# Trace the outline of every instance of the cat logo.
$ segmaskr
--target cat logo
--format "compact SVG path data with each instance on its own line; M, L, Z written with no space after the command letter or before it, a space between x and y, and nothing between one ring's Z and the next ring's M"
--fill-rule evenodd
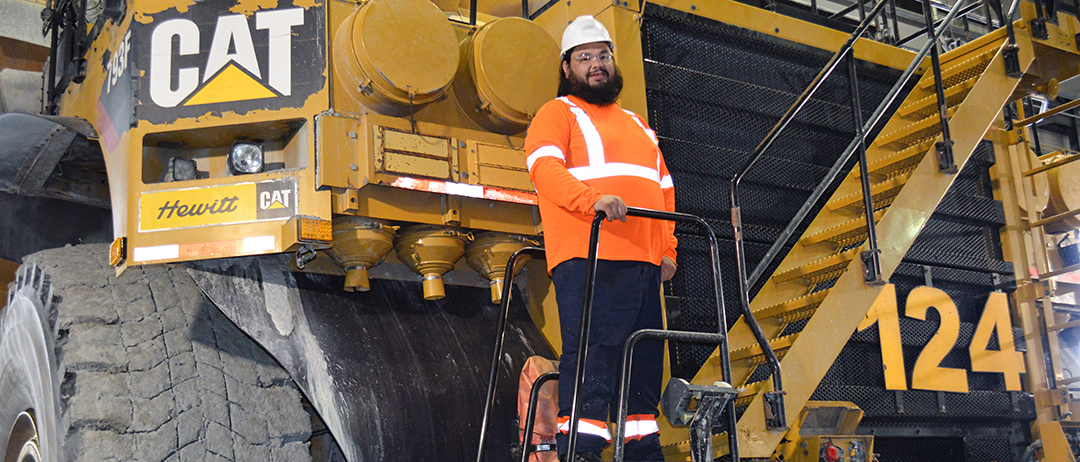
M259 201L260 210L286 209L290 207L290 196L292 191L288 189L284 189L282 190L264 191L260 192Z
M252 19L241 13L217 16L207 52L203 51L203 34L209 31L201 30L196 22L186 18L170 19L156 24L151 33L149 77L150 97L153 103L164 108L272 98L291 95L293 88L293 29L305 24L304 8L287 8L255 12ZM189 57L198 57L193 64Z

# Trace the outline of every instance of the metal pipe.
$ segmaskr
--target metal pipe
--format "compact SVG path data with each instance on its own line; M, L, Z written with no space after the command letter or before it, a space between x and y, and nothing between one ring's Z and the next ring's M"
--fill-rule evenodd
M855 136L858 144L856 148L859 158L860 177L863 197L863 204L866 217L867 229L867 238L870 252L879 253L874 212L866 151L865 139L858 87L857 70L853 55L848 60L848 74L849 86L853 107L853 121L855 129ZM876 280L880 280L880 260L876 258L871 258L872 275L877 275ZM864 274L870 274L869 270Z
M1013 0L1006 17L1004 21L1007 32L1008 38L1008 43L1015 46L1016 40L1014 28L1012 23L1019 4L1021 0Z
M535 421L535 417L539 391L543 384L551 380L559 378L559 372L547 372L538 377L531 387L530 396L526 417L525 427L523 432L521 446L522 444L522 453L521 462L528 462L528 458L530 454L530 443Z
M529 19L529 0L522 0L522 17L525 19Z
M579 343L576 361L573 394L569 419L569 434L566 454L573 455L576 451L577 434L580 409L580 391L584 369L591 317L591 313L595 283L599 230L605 216L605 212L597 212L591 227L589 254L587 266L584 297L580 323ZM716 296L719 333L726 335L726 319L720 271L718 245L711 228L705 220L690 214L646 209L635 207L627 207L627 216L695 223L704 233L710 244L714 281L714 292ZM731 401L729 410L729 446L734 462L738 462L738 444L735 426L734 403ZM731 379L731 369L726 338L720 346L723 378L730 383ZM769 348L766 341L762 349ZM781 386L779 381L774 381L777 387Z
M919 51L863 127L863 140L853 139L819 185L811 194L792 220L777 239L750 276L746 281L747 287L753 287L764 272L772 263L782 250L785 245L806 218L817 202L839 174L859 143L865 142L865 136L874 132L877 125L881 121L886 110L893 105L900 92L908 82L927 54L932 41L928 41ZM958 0L945 18L941 27L935 30L934 39L941 33L963 5L966 0ZM736 232L737 245L741 245L738 240L742 237ZM742 285L739 290L744 290Z
M945 148L951 152L951 137L948 122L948 107L946 98L944 94L944 89L937 43L937 38L932 34L928 33L928 41L931 45L930 52L933 73L935 80L935 90L937 98L942 135L942 141L939 143L944 143ZM929 0L924 0L924 6L923 11L928 31L932 29L933 21Z
M514 269L520 260L526 257L544 258L544 249L536 247L524 247L514 252L509 259L504 276L504 283L502 291L502 301L497 324L494 349L489 375L488 385L485 397L484 411L480 431L479 445L476 462L483 462L488 428L490 424L490 417L494 403L494 397L497 384L499 366L501 362L506 330L506 323L510 306L511 292L514 276Z
M926 34L930 28L924 27L917 30L910 35L900 40L896 43L896 46L900 46L909 42L914 39ZM972 12L978 9L982 5L981 1L976 3L973 3L966 7L957 14L958 17L965 17ZM935 28L943 24L943 20L938 20L933 23Z
M853 4L829 16L828 19L836 19L844 16L857 8L859 4Z
M477 4L477 0L470 0L470 17L469 24L474 27L476 24Z
M576 454L576 450L581 402L580 398L586 358L587 354L591 320L591 312L595 287L595 275L597 264L598 243L600 226L607 215L603 212L597 212L592 222L585 284L583 305L580 317L580 325L573 388L573 392L570 409L568 442L566 453L570 459Z
M616 435L613 435L614 451L613 462L620 462L624 461L625 445L625 428L628 410L626 402L629 397L628 383L631 375L633 349L640 340L660 340L715 344L722 346L726 343L726 334L652 329L644 329L633 332L624 345L620 371L619 402ZM739 462L738 454L733 452L732 462ZM729 434L735 432L729 430Z

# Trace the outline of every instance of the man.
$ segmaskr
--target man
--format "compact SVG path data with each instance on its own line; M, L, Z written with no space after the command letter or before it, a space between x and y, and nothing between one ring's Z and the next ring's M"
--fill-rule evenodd
M617 384L623 344L631 332L645 328L662 329L660 283L671 278L675 271L676 243L673 222L626 216L627 206L674 211L674 188L654 135L641 117L616 105L623 79L613 60L613 43L604 26L590 16L580 16L563 33L559 97L545 104L532 120L526 138L527 166L539 197L539 205L544 224L548 268L554 282L560 318L562 342L559 389L559 457L565 457L586 270L591 222L597 212L604 212L609 222L601 227L591 330L584 378L577 449L577 460L596 461L611 437L605 421L617 419ZM660 342L643 342L636 347L629 393L626 461L663 461L656 420L662 378L663 347Z

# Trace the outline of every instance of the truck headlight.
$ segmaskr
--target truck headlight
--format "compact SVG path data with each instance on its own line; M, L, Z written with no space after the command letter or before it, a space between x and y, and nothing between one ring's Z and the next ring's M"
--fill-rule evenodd
M232 145L228 160L229 169L232 174L245 174L258 173L262 171L264 167L264 153L261 145L257 144L241 142L237 142Z

